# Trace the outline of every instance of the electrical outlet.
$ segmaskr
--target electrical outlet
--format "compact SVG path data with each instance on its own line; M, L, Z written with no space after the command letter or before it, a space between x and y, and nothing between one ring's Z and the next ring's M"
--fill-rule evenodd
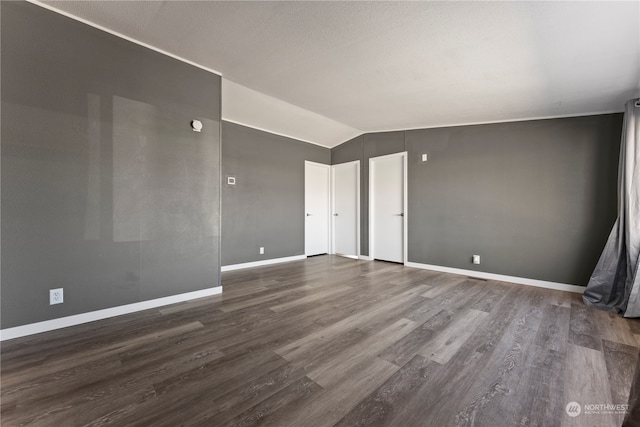
M472 260L473 264L480 264L480 255L473 255Z
M266 253L265 252L265 248L264 247L260 247L259 249L259 253L262 254Z
M63 288L59 288L55 289L50 289L50 305L59 304L63 303L64 299L63 296Z

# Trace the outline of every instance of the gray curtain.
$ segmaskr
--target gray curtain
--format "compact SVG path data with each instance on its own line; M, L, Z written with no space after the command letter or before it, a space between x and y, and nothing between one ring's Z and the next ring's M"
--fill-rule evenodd
M640 98L628 101L625 105L624 121L622 134L618 176L618 216L602 254L591 277L583 296L586 305L606 310L613 310L627 317L640 317L640 166Z

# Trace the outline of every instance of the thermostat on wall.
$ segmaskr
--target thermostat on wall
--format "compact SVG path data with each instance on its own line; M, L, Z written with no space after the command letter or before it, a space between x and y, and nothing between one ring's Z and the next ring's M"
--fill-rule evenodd
M228 185L235 185L236 181L235 183L235 177L228 177L227 181Z
M193 131L197 132L201 132L203 125L201 121L197 120L193 120L191 123L191 128L192 126Z

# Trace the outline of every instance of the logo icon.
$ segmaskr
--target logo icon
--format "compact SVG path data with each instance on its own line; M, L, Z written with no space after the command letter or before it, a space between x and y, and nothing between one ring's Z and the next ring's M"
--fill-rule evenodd
M566 405L565 410L568 416L573 417L577 417L581 412L581 405L577 402L574 401L570 402Z

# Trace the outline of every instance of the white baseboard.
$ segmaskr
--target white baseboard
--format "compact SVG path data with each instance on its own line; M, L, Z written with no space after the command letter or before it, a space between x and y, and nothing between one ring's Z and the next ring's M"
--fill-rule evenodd
M493 280L508 282L530 286L572 292L582 294L586 287L575 285L525 278L477 271L446 267L412 262L406 262L405 266L410 267L456 274Z
M357 257L361 260L370 261L374 260L369 256L365 255L359 255L359 257Z
M248 268L263 266L280 263L294 261L303 260L308 257L305 255L298 255L294 256L264 260L231 265L222 266L221 269L222 272L230 271Z
M222 293L222 286L217 287L149 300L85 313L19 326L0 330L0 341L12 339L40 333L77 325L144 310L200 298L216 295Z
M347 258L357 260L359 259L359 257L355 255L351 255L339 254L337 253L334 255L339 256L345 258Z

